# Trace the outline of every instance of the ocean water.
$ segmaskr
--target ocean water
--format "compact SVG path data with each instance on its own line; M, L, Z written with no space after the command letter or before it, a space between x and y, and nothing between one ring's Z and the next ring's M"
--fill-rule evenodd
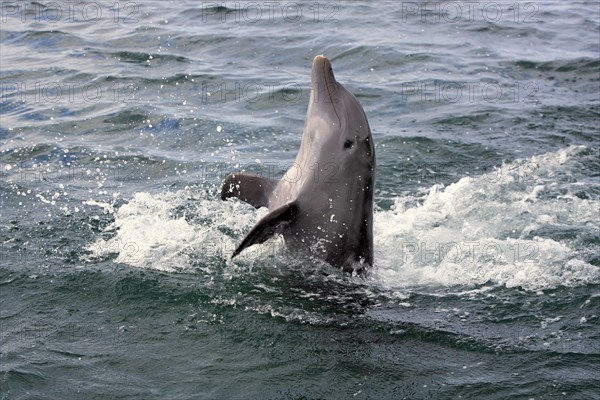
M600 6L597 1L405 2L398 1L270 2L139 1L1 2L0 115L0 399L600 399ZM374 225L375 264L366 277L348 276L318 261L288 253L281 237L253 247L232 261L229 254L265 211L238 201L219 201L220 182L228 172L244 170L279 177L293 163L299 145L310 91L311 59L321 53L331 59L337 79L358 97L369 118L377 155Z

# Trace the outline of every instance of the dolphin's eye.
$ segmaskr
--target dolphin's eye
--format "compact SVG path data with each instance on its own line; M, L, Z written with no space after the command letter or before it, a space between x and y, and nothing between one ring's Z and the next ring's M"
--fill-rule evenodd
M346 140L344 144L344 148L348 149L352 147L353 145L353 141L352 141L348 139L349 140Z

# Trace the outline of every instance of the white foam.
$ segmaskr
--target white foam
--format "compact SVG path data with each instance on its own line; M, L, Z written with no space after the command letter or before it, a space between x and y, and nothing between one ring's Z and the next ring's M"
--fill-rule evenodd
M433 187L419 206L406 209L405 204L415 203L414 197L396 198L393 210L376 213L374 226L377 269L373 271L373 279L377 284L389 289L427 285L441 286L494 284L533 290L561 286L573 286L600 281L600 269L584 261L581 254L567 241L560 241L534 234L545 227L583 229L599 229L600 203L596 200L583 199L574 195L573 190L578 182L560 177L571 173L569 161L587 149L583 147L571 147L564 150L506 164L494 172L474 178L464 178L444 188L440 186Z
M183 271L189 269L196 260L209 260L214 257L228 259L238 240L223 232L231 231L238 235L250 228L260 213L253 210L250 206L237 202L224 202L203 198L187 190L152 195L144 192L136 193L130 201L114 212L115 220L106 230L115 232L115 236L107 240L99 239L88 248L92 251L92 257L99 257L116 254L116 261L138 267L150 268L167 271ZM185 219L191 212L194 223Z
M600 269L586 262L583 255L568 240L557 240L538 233L547 227L577 229L600 229L600 201L576 197L573 192L581 182L567 178L577 166L569 163L586 149L582 147L570 147L563 150L504 165L495 172L474 178L463 178L447 187L435 186L421 198L413 196L396 198L392 210L375 213L374 233L376 265L369 278L376 286L395 292L417 286L472 286L488 284L536 290L561 286L573 286L600 281ZM214 260L230 263L229 257L235 247L258 219L266 214L266 209L257 210L239 201L222 202L214 195L202 195L189 190L157 194L137 193L128 203L113 211L116 220L109 228L115 236L107 240L98 239L90 248L95 257L116 254L116 261L134 266L170 271L190 269L196 261L209 266ZM231 265L262 265L273 262L264 256L283 249L283 242L280 238L260 246L253 246ZM420 205L407 207L417 201Z

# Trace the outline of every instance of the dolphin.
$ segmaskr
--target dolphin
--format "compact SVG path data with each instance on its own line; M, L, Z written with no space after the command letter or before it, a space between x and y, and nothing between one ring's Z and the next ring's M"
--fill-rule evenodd
M277 234L283 235L287 247L306 250L335 267L347 272L363 273L368 267L373 265L373 198L375 179L375 153L371 132L366 115L358 100L335 79L330 61L323 54L314 58L312 65L312 88L300 148L295 161L281 180L245 173L230 174L225 179L221 192L222 201L234 196L258 208L267 206L269 213L257 222L233 253L232 258L248 247L265 241Z

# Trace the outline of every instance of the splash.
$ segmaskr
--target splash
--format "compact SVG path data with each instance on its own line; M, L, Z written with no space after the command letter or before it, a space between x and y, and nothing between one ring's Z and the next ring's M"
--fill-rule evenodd
M196 261L227 260L235 247L237 240L253 223L263 210L255 211L248 206L237 202L223 202L198 196L189 190L154 194L139 192L127 203L114 212L115 221L107 228L107 232L115 235L107 240L99 239L89 247L93 257L101 257L116 254L116 262L127 264L137 267L149 268L166 271L189 271Z
M395 198L393 209L377 212L374 217L375 265L369 279L378 287L388 290L427 286L474 286L488 284L536 290L561 286L575 286L600 282L600 268L590 262L599 251L600 205L597 194L600 190L598 181L578 175L582 164L598 158L598 153L581 146L503 164L494 172L476 177L466 177L446 187L435 185L424 197L409 196ZM129 202L114 211L115 221L107 231L113 235L109 240L99 239L89 247L95 257L116 254L116 261L134 266L169 271L187 271L198 263L209 266L215 262L246 266L271 264L273 254L285 254L283 240L279 238L251 248L233 261L228 259L235 247L257 220L266 214L266 209L257 210L239 201L222 202L214 196L195 193L192 189L155 195L143 192L135 194ZM417 201L420 205L407 207Z
M580 285L600 281L600 269L589 262L598 251L600 202L581 190L587 190L591 193L598 190L598 183L577 176L580 163L597 159L598 155L584 147L570 147L563 150L505 164L493 172L474 178L466 177L446 187L435 186L420 200L421 205L411 208L404 206L415 201L412 196L396 198L392 210L376 213L374 226L377 267L374 272L376 282L385 287L480 285L488 283L510 287L522 287L529 290Z

